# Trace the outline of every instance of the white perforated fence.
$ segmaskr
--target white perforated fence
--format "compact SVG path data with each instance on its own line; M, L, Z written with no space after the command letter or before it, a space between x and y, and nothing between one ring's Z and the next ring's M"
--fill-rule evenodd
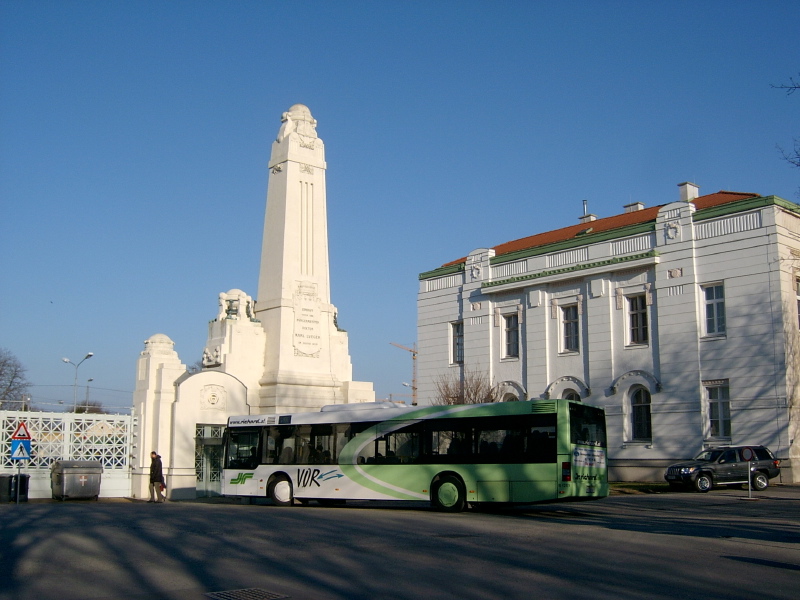
M132 417L125 415L84 414L38 412L0 411L0 473L16 473L21 466L21 472L30 475L29 498L51 497L50 468L55 460L99 460L103 466L100 495L104 497L118 497L129 496L131 476L130 467ZM31 460L17 461L11 460L11 437L23 421L31 436Z

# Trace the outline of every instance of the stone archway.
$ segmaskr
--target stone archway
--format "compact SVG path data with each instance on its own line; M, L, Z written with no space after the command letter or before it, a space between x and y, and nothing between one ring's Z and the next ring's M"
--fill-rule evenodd
M574 390L581 399L591 396L591 390L583 381L576 377L572 376L563 376L550 383L543 394L543 398L547 399L564 397L564 394L570 390Z

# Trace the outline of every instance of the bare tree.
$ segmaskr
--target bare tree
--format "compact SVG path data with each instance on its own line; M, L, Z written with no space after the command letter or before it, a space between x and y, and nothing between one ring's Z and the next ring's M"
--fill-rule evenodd
M107 412L104 408L101 402L95 401L87 401L89 402L84 402L76 407L75 406L74 412L77 414L107 414Z
M0 409L15 410L21 410L25 406L30 404L30 397L26 394L30 384L26 377L26 370L16 356L8 350L0 348Z
M777 147L784 160L794 167L800 168L800 138L795 137L793 140L793 149L788 151L779 145ZM800 89L800 83L793 78L790 78L788 84L774 85L770 86L776 89L785 90L788 96ZM798 196L800 196L800 191L798 191Z
M779 89L786 90L788 96L800 89L800 82L795 81L794 78L790 78L790 83L788 84L774 85L770 85L775 89Z
M450 372L439 376L435 382L437 395L432 399L432 404L439 405L450 405L471 404L500 401L498 391L491 381L488 373L477 368L464 368L463 372Z

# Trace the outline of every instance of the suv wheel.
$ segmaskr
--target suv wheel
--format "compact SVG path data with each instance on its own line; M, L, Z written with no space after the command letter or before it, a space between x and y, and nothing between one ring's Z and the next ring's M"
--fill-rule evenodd
M765 473L761 472L755 472L752 477L752 488L758 491L762 491L768 487L769 483L769 479Z
M705 493L711 490L713 484L712 479L710 475L706 473L702 473L698 475L694 483L694 487L698 492Z

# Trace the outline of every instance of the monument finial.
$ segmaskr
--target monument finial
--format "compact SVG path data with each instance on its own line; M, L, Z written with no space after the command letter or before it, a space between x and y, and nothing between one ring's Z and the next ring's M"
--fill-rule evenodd
M276 141L280 142L294 131L303 136L317 138L316 128L317 122L312 116L308 107L302 104L296 104L291 106L289 110L283 113L281 118L282 124L277 137Z

